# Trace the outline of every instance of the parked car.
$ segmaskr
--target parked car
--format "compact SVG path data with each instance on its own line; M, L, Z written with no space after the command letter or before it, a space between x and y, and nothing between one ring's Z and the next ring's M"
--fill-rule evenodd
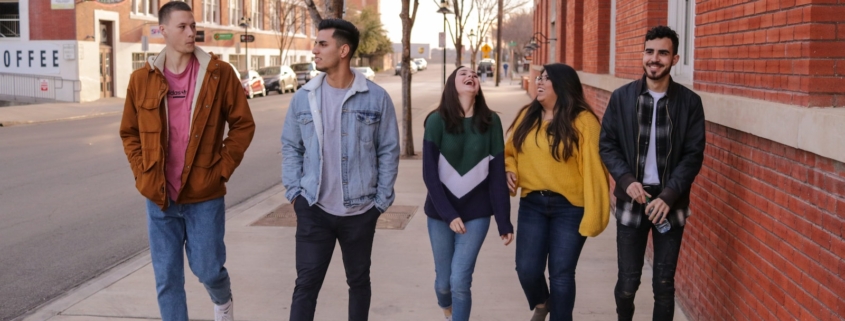
M297 90L298 85L295 72L289 66L269 66L258 69L258 75L262 76L267 90L270 91L275 91L282 94L289 91L293 92Z
M495 61L491 59L483 59L478 63L477 70L477 74L482 75L480 74L485 73L490 77L494 76L493 75L494 69L496 65L495 66Z
M267 91L265 86L264 79L254 70L249 70L247 71L239 71L241 82L245 92L246 96L250 99L254 98L255 94L259 94L266 97L267 95Z
M365 75L366 79L371 80L369 81L374 81L375 76L375 72L369 67L355 67L355 69L359 71L363 74Z
M296 73L297 82L300 87L321 73L321 72L316 69L316 64L313 62L308 62L304 63L297 63L290 66L292 70Z
M426 70L427 68L427 61L423 58L417 58L413 60L413 61L417 63L418 67L418 70Z
M395 75L400 75L400 72L402 67L401 62L400 62L395 65ZM418 70L415 63L412 60L411 65L410 72L413 74L417 72Z

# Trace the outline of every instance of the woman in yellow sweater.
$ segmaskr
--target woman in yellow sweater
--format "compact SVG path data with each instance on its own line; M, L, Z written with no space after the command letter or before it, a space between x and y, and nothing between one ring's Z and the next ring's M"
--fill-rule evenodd
M600 122L585 99L581 83L575 69L563 64L548 64L537 79L536 99L522 109L509 130L510 134L505 145L505 156L508 185L512 196L521 188L516 239L516 267L519 279L531 309L535 311L531 321L544 321L547 314L551 313L551 321L572 319L575 296L575 273L576 265L587 236L597 236L606 228L609 217L609 190L606 170L599 155ZM544 272L548 259L550 285L546 283Z

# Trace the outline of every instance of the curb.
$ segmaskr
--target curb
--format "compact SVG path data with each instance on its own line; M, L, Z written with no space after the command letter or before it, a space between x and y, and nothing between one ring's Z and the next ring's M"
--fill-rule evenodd
M4 121L0 120L0 127L7 127L25 125L29 125L45 123L65 121L76 120L105 116L113 115L122 113L122 111L116 111L114 112L110 112L98 113L86 115L46 120L24 121Z

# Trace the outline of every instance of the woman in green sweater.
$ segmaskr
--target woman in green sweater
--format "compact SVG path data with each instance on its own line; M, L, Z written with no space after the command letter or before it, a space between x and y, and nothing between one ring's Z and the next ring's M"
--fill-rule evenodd
M434 256L436 277L435 288L438 304L444 311L447 320L464 321L469 319L471 304L470 286L477 257L490 226L490 217L495 216L499 234L507 246L513 239L513 227L510 221L510 205L504 165L504 145L502 127L499 117L488 108L481 91L477 73L463 66L456 69L448 78L439 108L426 118L423 148L423 178L428 190L425 208L430 239Z

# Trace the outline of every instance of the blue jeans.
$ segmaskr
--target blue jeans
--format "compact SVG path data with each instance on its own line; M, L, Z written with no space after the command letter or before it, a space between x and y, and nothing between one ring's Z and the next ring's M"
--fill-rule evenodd
M586 239L578 231L584 212L584 208L573 206L562 194L533 192L520 200L516 241L516 268L519 280L524 291L531 309L540 304L546 303L551 315L550 321L571 320L576 295L575 274L577 262ZM546 282L544 274L548 257L548 264L550 289Z
M434 257L436 277L435 282L435 290L439 307L444 308L452 307L452 321L459 321L469 320L472 302L470 289L474 270L478 254L489 229L490 217L479 218L464 222L466 234L458 234L450 229L449 223L428 217L427 221L430 240Z
M188 321L188 315L184 286L185 280L183 250L187 255L190 268L207 290L213 303L218 305L227 303L232 298L228 273L224 265L226 258L224 239L225 223L225 210L224 197L192 204L177 204L171 201L167 211L163 211L153 202L147 199L147 208L150 249L155 276L158 304L163 321Z

